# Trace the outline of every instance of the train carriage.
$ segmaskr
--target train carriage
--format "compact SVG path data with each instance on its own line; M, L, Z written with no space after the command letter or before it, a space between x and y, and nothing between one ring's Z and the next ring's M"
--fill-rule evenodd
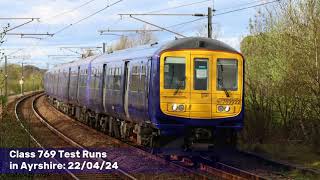
M136 138L137 143L152 145L157 138L164 136L189 136L194 140L203 135L211 140L215 138L227 139L227 137L218 136L217 132L222 131L233 132L224 136L233 136L235 131L241 129L243 125L243 107L244 59L241 54L229 46L217 40L195 37L197 38L184 38L161 44L157 43L87 58L76 63L72 63L57 67L47 72L46 77L56 74L57 70L60 74L65 68L69 68L68 75L58 76L61 82L68 82L62 85L58 82L57 86L61 86L61 91L69 92L68 101L61 96L57 96L55 91L51 93L50 88L46 87L47 94L54 98L56 102L64 104L73 109L67 111L71 115L95 127L112 135L124 138ZM75 90L77 95L77 104L74 100ZM50 86L48 82L44 86Z

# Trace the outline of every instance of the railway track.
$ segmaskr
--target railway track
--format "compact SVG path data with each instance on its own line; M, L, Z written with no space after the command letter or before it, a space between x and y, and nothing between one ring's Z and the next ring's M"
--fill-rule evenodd
M97 148L103 148L110 147L111 143L115 148L108 151L108 155L109 159L100 159L103 160L119 161L120 167L117 171L116 177L109 177L115 175L113 174L108 174L106 178L100 176L99 179L148 179L152 176L152 179L165 179L169 178L188 179L210 179L209 176L192 171L186 168L179 167L171 163L141 151L136 151L136 149L132 149L123 143L123 147L120 147L121 144L115 142L117 141L108 141L104 139L102 141L96 140L97 134L81 140L77 139L77 143L69 133L67 137L65 132L59 130L52 125L52 123L42 117L42 116L38 111L35 103L38 98L44 96L38 94L24 97L16 103L15 110L16 116L21 125L40 148L53 147L76 147L80 149L88 149L92 147ZM77 174L69 172L66 172L74 179L88 179L92 178L92 175ZM88 131L91 128L86 128L72 124L80 128L84 131ZM32 126L32 131L24 124L30 124L27 126ZM40 138L39 133L42 137L45 133L47 137ZM144 171L148 171L145 175L140 173ZM40 143L46 140L46 144L44 145ZM51 143L49 143L51 138L55 140ZM121 164L123 164L123 168L121 168ZM88 132L84 134L91 134ZM126 164L121 162L128 162ZM32 111L33 115L29 112ZM30 110L31 106L33 110ZM151 172L152 168L154 172ZM131 161L134 160L134 163Z
M39 121L38 117L34 114L30 108L34 101L38 97L42 95L38 93L36 93L24 97L18 100L15 105L14 110L15 115L17 120L21 126L26 132L38 147L44 150L48 150L50 148L55 148L76 147L75 144L72 144L65 139L60 137L45 126L42 121ZM131 176L121 172L119 169L119 174L82 174L80 173L76 174L72 172L67 169L65 169L66 174L50 175L55 177L49 177L54 179L58 177L58 179L74 179L78 180L83 179L90 179L94 178L103 179L130 179L135 180L135 178ZM58 160L54 158L50 159L58 163L62 163Z
M215 161L204 156L190 156L180 157L177 159L165 159L162 157L151 154L145 151L114 138L110 137L75 120L57 110L47 102L43 94L38 94L25 97L16 104L15 112L17 112L17 119L23 119L24 117L19 116L19 106L24 106L18 104L30 102L29 111L32 106L32 112L35 117L33 121L38 121L38 123L42 124L42 128L54 135L56 139L58 138L64 142L63 146L67 146L76 147L80 149L97 148L111 148L107 151L109 159L102 159L100 160L118 161L120 168L114 178L131 179L258 179L268 179L254 173L240 169L223 162ZM66 172L74 179L85 179L85 177L77 177L80 175L69 172ZM35 130L31 131L24 127L24 128L33 139L39 142L33 135ZM44 139L50 138L49 136Z
M182 169L186 169L201 176L199 177L202 179L208 179L216 177L227 179L265 179L261 177L249 172L243 171L239 169L226 165L222 163L213 163L212 161L208 164L209 160L205 160L194 162L194 164L191 168L186 162L182 162L185 160L188 161L188 158L183 158L183 161L173 161L169 160L171 165L177 166ZM66 122L71 122L75 124L72 126L80 126L85 129L88 129L88 131L94 132L93 134L97 133L101 135L102 133L95 130L79 122L72 119L68 116L60 112L46 102L47 103L41 104L41 107L45 107L49 106L51 108L49 112L52 113L54 112L56 116L60 119L66 119L65 123ZM132 151L137 151L137 154L141 154L144 156L151 156L151 158L159 160L165 163L169 163L163 160L163 157L157 157L151 154L129 144L110 137L104 135L103 138L110 139L109 141L113 142L122 146L130 147ZM63 131L68 132L68 128L60 126L60 130ZM51 120L51 123L58 124L55 120ZM77 137L77 133L73 135ZM195 159L199 160L199 156ZM78 137L78 140L82 138ZM179 177L174 177L177 178Z

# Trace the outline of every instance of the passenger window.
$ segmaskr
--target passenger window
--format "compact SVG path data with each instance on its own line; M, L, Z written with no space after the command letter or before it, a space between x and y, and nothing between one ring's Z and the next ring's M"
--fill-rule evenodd
M167 57L165 58L164 67L164 88L167 89L185 89L185 71L186 67L185 62L185 58L183 57Z
M113 85L113 75L112 71L113 73L113 68L111 68L109 69L108 78L108 82L107 86L108 84L108 89L112 89Z
M220 90L231 90L236 91L238 88L238 61L234 59L218 59L217 64L217 89Z
M146 77L146 65L142 65L141 68L141 81L140 82L141 86L140 90L141 88L141 91L145 91L145 87Z
M93 88L91 89L95 88L95 73L94 75L95 69L93 68L92 67L91 76L90 88Z
M131 70L131 74L130 87L130 91L138 91L139 89L140 80L139 71L139 67L137 66L133 66Z
M116 90L120 90L120 86L121 82L120 79L121 81L121 69L119 68L115 68L114 71L114 77L113 79L114 83L113 81L114 87L113 89Z
M194 90L207 90L208 88L208 59L206 58L195 58L194 61Z

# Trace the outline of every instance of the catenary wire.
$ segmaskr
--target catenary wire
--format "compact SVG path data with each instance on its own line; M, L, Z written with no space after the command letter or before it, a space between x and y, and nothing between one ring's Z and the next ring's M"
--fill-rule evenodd
M80 5L69 10L67 10L58 14L52 16L44 19L45 20L53 19L54 18L70 13L83 7L97 0L91 0L89 1L88 1Z
M268 2L255 5L241 8L228 11L216 14L212 15L214 16L217 16L231 13L244 10L257 7L269 4L276 2L280 2L280 0L273 0L275 1L270 1ZM207 17L201 17L203 18L199 18L192 20L188 21L173 25L167 27L165 28L170 28L183 25L191 23L202 20L207 19Z
M179 8L193 5L202 3L211 1L213 0L203 0L205 1L200 1L192 3L180 5L178 6L168 8L157 10L151 11L146 13L153 13L165 11Z
M97 11L94 13L79 20L74 23L68 25L59 30L52 34L54 34L54 35L58 34L67 29L70 28L70 27L75 25L90 18L91 17L107 9L110 7L111 7L123 1L124 0L119 0L103 8L98 11Z

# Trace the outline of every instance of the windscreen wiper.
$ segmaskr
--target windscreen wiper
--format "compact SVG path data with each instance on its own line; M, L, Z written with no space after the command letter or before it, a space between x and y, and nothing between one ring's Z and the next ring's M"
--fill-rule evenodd
M175 93L174 91L174 95L176 95L182 87L184 84L186 77L184 77L179 83L177 87Z
M221 75L220 83L223 91L224 91L227 97L230 97L230 95L228 91L224 86L223 81L223 77L222 73L220 73ZM223 72L223 68L224 67L220 66L221 70L221 72Z
M227 89L222 85L222 88L225 93L227 97L230 97L230 95Z

